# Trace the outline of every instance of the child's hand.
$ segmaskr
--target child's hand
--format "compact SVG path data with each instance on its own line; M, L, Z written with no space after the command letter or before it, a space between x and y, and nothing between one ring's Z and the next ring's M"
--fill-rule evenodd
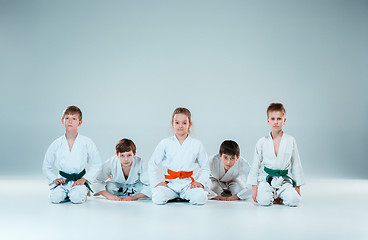
M156 187L161 186L168 187L167 183L165 182L161 182L154 187Z
M232 195L234 196L227 197L226 196L225 201L233 201L240 200L240 198L236 195Z
M62 184L66 182L66 179L64 178L58 178L60 179L55 179L53 182L57 185L58 185Z
M236 195L232 195L234 196L227 197L217 196L214 198L213 198L214 200L225 201L231 201L240 200L240 198Z
M218 196L217 196L213 198L213 200L226 201L226 197Z
M258 189L257 185L252 185L252 198L254 202L257 202L257 193Z
M82 179L78 179L77 182L76 180L72 186L73 187L79 185L84 185L87 180L84 178L80 178Z
M300 190L300 186L296 186L295 189L300 196L301 196Z
M126 197L122 197L120 201L134 201L138 199L136 199L132 196L128 196Z
M198 182L192 182L191 185L190 189L199 188L204 188L202 184Z
M121 201L122 198L114 195L110 196L108 196L107 199L114 201Z

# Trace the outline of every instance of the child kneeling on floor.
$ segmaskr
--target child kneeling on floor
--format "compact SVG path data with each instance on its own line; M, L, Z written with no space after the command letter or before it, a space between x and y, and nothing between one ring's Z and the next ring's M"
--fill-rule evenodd
M211 171L210 178L207 185L208 197L210 199L224 201L244 200L251 197L251 188L246 182L250 168L249 163L244 158L240 156L240 149L237 143L231 140L226 140L221 144L219 153L211 157L209 161Z
M132 140L124 138L119 141L116 146L116 154L105 162L104 162L101 170L96 179L94 186L96 192L95 196L101 195L110 200L119 201L134 201L142 198L151 197L151 193L149 183L145 166L143 161L140 157L136 156L136 146Z
M261 138L256 145L254 159L248 178L247 183L252 185L252 198L262 206L270 206L276 200L281 200L285 205L292 206L297 206L300 201L300 186L304 184L304 175L295 139L291 136L284 133L282 129L286 121L285 114L285 109L281 103L271 103L267 110L267 121L272 131L266 136Z

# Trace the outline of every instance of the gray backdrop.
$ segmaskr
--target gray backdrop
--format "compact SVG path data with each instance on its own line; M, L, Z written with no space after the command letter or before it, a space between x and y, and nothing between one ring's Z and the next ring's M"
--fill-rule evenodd
M69 105L78 105L84 113L84 122L79 131L95 142L104 160L113 155L116 142L123 137L133 138L138 148L138 154L147 161L160 140L173 134L170 124L172 111L179 106L190 108L193 117L192 135L203 142L209 155L216 153L221 142L226 139L233 139L239 143L242 155L252 163L255 142L270 131L266 122L266 108L270 102L283 102L287 112L285 131L296 138L306 177L367 178L368 161L366 151L368 140L367 120L368 116L367 82L368 72L368 2L355 0L336 1L229 1L28 1L0 0L1 152L0 176L16 175L29 176L42 175L41 168L45 151L51 142L65 132L60 120L63 109Z

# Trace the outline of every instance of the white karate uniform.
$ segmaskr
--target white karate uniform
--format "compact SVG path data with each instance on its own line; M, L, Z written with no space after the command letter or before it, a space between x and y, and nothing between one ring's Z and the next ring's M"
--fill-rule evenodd
M278 155L275 155L273 139L272 139L271 134L262 138L257 142L255 150L254 159L250 172L248 176L247 183L251 185L258 185L257 200L260 205L264 206L268 206L272 204L274 199L280 197L285 205L293 206L297 206L300 200L300 196L295 190L290 182L282 177L273 177L271 185L265 180L268 175L264 170L264 167L275 170L288 170L288 176L295 180L297 186L303 185L305 183L304 176L295 139L291 136L283 133L279 146Z
M55 140L49 147L45 155L43 166L43 171L47 178L50 186L56 186L53 182L54 180L63 177L59 174L59 170L69 174L80 173L85 169L87 173L83 176L90 185L94 181L101 167L101 159L96 147L92 140L82 135L78 134L70 152L69 146L65 135ZM88 191L89 191L85 185L72 187L74 181L69 181L68 183L62 184L53 189L50 195L50 199L52 203L59 203L64 201L68 197L74 203L81 203L85 201L87 196Z
M93 185L93 190L97 193L105 190L114 195L119 196L132 196L141 193L147 196L147 197L151 197L151 191L149 185L149 181L145 166L143 160L139 157L134 157L129 174L128 178L126 179L123 172L120 159L115 155L103 163L102 168L98 175L94 184Z
M248 174L250 170L250 166L247 160L240 156L233 166L226 172L225 171L223 164L218 153L210 158L209 162L211 171L210 178L206 187L205 190L208 191L208 198L211 199L217 196L221 196L225 190L230 192L232 196L237 195L241 200L246 199L251 197L252 192L251 186L246 184Z
M208 180L210 172L207 155L201 142L188 136L181 146L175 135L172 137L166 138L161 141L156 148L148 164L150 183L152 190L152 199L155 204L165 204L169 200L176 198L188 199L191 204L204 204L207 200L207 195L203 188L196 188L190 189L192 180L189 178L164 179L164 176L158 176L160 162L165 168L176 172L183 171L188 172L193 171L200 167L198 174L195 181L201 183L204 187ZM165 181L168 183L168 187L162 186L155 187L157 184Z

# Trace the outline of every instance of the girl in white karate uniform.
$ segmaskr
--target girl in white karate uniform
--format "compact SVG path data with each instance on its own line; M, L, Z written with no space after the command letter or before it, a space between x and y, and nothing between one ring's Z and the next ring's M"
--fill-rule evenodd
M252 185L252 198L262 206L270 206L274 201L279 199L283 201L283 204L290 206L297 206L300 201L300 187L305 183L304 176L295 139L291 136L284 133L281 129L285 123L285 109L281 103L271 103L267 110L267 117L268 124L271 128L271 133L258 141L256 145L254 159L248 178L247 183Z
M110 200L119 201L132 201L147 197L151 197L151 193L149 185L149 182L143 160L139 157L136 156L136 147L133 141L129 139L121 139L116 146L116 155L107 160L103 165L101 170L97 177L93 187L96 193L95 196L101 195Z
M201 142L189 136L189 130L192 124L191 119L191 114L189 110L185 108L176 108L172 116L172 126L176 135L163 139L156 148L149 162L149 176L152 189L152 201L156 204L166 204L170 199L181 198L189 201L189 203L201 205L206 203L207 199L206 193L203 188L209 178L210 170L207 155ZM167 170L167 174L163 176L159 176L159 164L162 164ZM196 179L192 176L194 170L198 168L198 164L200 168Z

